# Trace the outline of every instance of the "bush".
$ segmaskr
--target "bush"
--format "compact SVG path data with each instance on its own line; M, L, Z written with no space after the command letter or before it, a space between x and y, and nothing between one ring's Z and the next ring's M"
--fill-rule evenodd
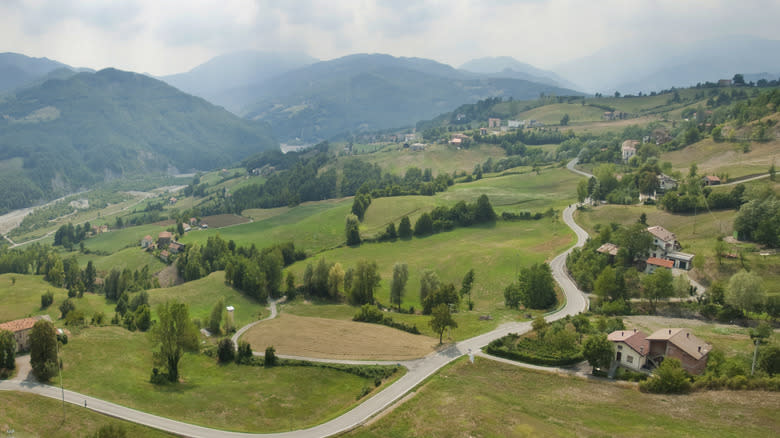
M160 373L158 368L153 368L151 377L150 378L150 383L154 384L155 385L164 385L166 384L170 381L165 373Z
M510 359L533 364L551 366L557 366L568 365L582 361L583 357L579 348L569 351L560 351L549 343L541 340L528 338L520 338L516 335L511 334L493 341L487 346L486 351L489 354Z
M233 342L230 338L223 338L218 344L217 352L218 362L221 363L226 363L234 361L236 354L235 350L235 346Z
M54 297L53 293L49 291L41 295L41 309L44 309L48 307L53 303Z
M250 344L244 341L240 341L236 355L236 364L251 364L253 357L252 350Z
M272 367L277 365L277 358L275 354L275 350L273 346L268 346L265 351L263 363L264 367Z
M683 369L680 361L673 358L666 358L656 370L653 376L647 380L640 383L640 391L645 392L668 394L675 394L686 393L691 390L691 382L688 373Z
M93 437L96 438L127 438L127 433L123 426L119 425L103 425L97 432Z
M396 322L390 317L385 315L376 305L364 304L358 313L353 317L353 321L379 324L387 326L414 334L420 334L420 333L416 325L411 325L401 322Z

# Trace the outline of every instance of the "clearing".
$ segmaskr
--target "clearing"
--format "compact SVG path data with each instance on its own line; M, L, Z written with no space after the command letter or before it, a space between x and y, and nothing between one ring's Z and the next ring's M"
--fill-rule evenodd
M420 358L432 352L438 343L437 339L422 335L416 335L381 325L358 322L282 314L278 318L256 325L241 338L253 345L255 351L263 351L268 346L274 346L278 354L331 359L377 360L404 360Z

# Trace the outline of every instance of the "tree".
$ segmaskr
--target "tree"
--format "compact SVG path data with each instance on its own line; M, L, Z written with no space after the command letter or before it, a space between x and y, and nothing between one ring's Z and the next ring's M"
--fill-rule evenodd
M646 276L641 279L642 293L643 297L650 302L653 314L654 312L655 314L657 302L661 299L667 298L673 295L674 291L673 286L673 277L670 269L658 268L651 274Z
M341 289L343 285L344 281L345 273L340 263L335 263L330 269L328 275L328 294L330 298L335 300L339 298L341 294Z
M775 164L773 161L769 169L769 177L771 181L776 181L776 171Z
M514 309L518 309L522 298L520 289L518 283L514 282L505 288L504 292L505 304L506 307Z
M483 194L477 199L475 211L475 222L479 223L492 222L496 220L497 216L487 196Z
M374 300L374 292L378 286L381 279L376 262L370 262L362 260L358 262L353 275L351 289L349 295L349 301L351 305L373 304Z
M277 365L277 358L275 353L275 349L272 345L266 348L263 359L263 363L264 367L272 367Z
M423 236L428 235L433 233L433 221L431 216L428 212L424 212L418 219L415 224L414 229L414 236Z
M758 311L766 301L766 293L762 284L763 280L759 275L754 272L748 272L743 269L731 277L726 288L725 299L726 303L745 312L752 311Z
M227 363L232 362L235 358L235 346L233 342L230 338L222 338L218 344L217 352L218 362L221 363Z
M607 339L607 335L603 333L600 333L589 336L583 344L583 356L589 363L592 366L594 373L596 369L607 369L612 362L614 353L612 343Z
M460 291L460 295L463 296L467 294L469 295L468 302L469 310L473 309L473 303L471 299L471 292L475 278L474 270L472 267L465 275L463 279Z
M744 76L741 74L735 74L732 80L734 85L745 85Z
M295 284L295 276L292 271L288 271L285 281L286 285L286 289L285 294L286 292L287 299L291 301L295 299L295 297L297 290Z
M155 346L155 359L158 364L167 367L167 377L170 382L178 382L179 374L179 364L184 352L198 349L198 330L190 320L188 305L174 300L165 302L157 307L158 321L151 331L152 340Z
M53 303L54 297L53 292L49 291L47 291L47 292L41 295L41 309L44 309L48 307Z
M403 239L407 239L412 237L413 233L410 220L407 215L401 218L398 229L398 237Z
M570 120L568 113L565 113L560 122L560 125L563 126L567 126Z
M209 332L213 335L218 335L222 332L220 328L222 323L223 310L225 307L223 298L220 298L214 306L211 311L209 319L208 328Z
M359 220L357 216L353 214L349 214L346 218L346 228L345 226L346 242L348 246L360 245L361 239L359 229Z
M59 307L59 309L61 313L61 319L65 319L70 312L75 310L75 305L72 300L73 299L67 298L69 299L64 300Z
M623 264L626 266L632 265L637 258L646 254L653 245L653 236L647 230L646 225L637 222L619 230L616 234L616 243L623 249L625 249Z
M13 370L15 367L15 355L17 346L16 341L12 332L7 330L0 330L0 369Z
M432 319L428 322L434 332L439 334L440 338L440 345L443 341L443 333L448 327L453 328L459 327L452 317L449 307L445 304L442 303L433 308L432 313Z
M30 334L30 362L33 373L37 379L43 382L47 381L56 374L58 370L57 351L57 340L54 325L49 321L42 319L36 322Z
M398 237L397 233L396 228L393 222L391 222L387 225L383 238L389 240L394 240Z
M97 272L91 259L87 264L86 268L83 272L83 280L84 286L87 291L94 292L94 288L96 279Z
M583 179L579 181L577 188L577 198L579 203L582 203L588 196L588 180Z
M455 286L451 283L445 283L447 284L442 284L425 298L422 303L423 307L422 314L430 314L435 306L442 304L448 305L448 307L457 309L460 299L460 297L456 291Z
M421 303L425 301L426 297L432 293L438 288L440 283L439 279L437 275L434 271L430 270L424 270L420 278L420 301Z
M399 263L395 263L393 270L393 274L390 286L390 303L396 305L400 311L402 299L408 279L408 269L406 264Z
M616 274L615 269L608 265L601 272L594 282L593 287L594 293L599 296L602 302L614 300L618 298L619 291L618 290L618 284L616 281Z
M537 264L521 269L518 285L520 290L521 300L526 308L537 309L545 309L555 304L557 300L554 287L554 282L550 268L546 263Z

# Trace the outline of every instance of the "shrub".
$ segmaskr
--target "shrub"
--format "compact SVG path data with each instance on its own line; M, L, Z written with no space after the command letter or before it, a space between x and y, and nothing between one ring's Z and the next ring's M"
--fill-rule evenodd
M273 346L268 346L265 351L263 363L264 367L272 367L277 365L277 358L275 354L275 350Z
M691 387L691 383L687 372L683 369L680 361L673 358L666 358L656 370L653 376L640 384L640 391L654 393L673 394L686 393L690 391Z
M240 341L239 344L236 356L236 363L241 364L250 364L252 360L253 356L252 350L250 344L244 341Z
M568 365L584 360L579 348L569 351L560 351L554 346L547 342L536 339L526 338L520 338L516 335L511 334L493 341L487 346L486 351L489 354L505 358L538 365L555 366Z
M364 304L358 313L353 317L353 321L379 324L387 326L414 334L421 334L416 326L417 325L411 325L401 322L396 322L390 317L385 315L376 305Z
M54 297L53 293L49 291L41 295L41 308L44 309L48 307L53 303Z
M150 383L154 384L155 385L162 385L166 384L170 381L165 373L160 373L158 368L153 368L151 377L150 378Z
M67 317L68 313L74 310L75 310L75 305L71 299L69 298L62 302L62 303L59 307L59 309L61 313L61 318L65 319Z
M99 326L104 324L105 318L105 314L102 312L97 312L92 316L91 320L91 324L93 325L97 325Z
M230 338L223 338L218 344L217 352L218 362L221 363L226 363L234 361L236 354L235 350L235 346L233 342Z
M93 437L96 438L127 438L127 433L123 426L119 425L103 425L97 432Z

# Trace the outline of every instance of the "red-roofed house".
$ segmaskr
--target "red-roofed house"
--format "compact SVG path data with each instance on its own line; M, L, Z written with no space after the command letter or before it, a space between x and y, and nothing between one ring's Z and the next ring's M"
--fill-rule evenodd
M146 235L141 241L141 246L144 250L153 244L153 240L152 236L148 235Z
M641 371L646 364L647 356L650 352L649 343L646 338L646 335L640 331L634 330L620 330L612 332L608 336L608 340L614 344L616 352L615 361L617 365L635 371Z
M164 262L168 262L169 260L170 253L166 250L162 250L159 255L160 259L164 261Z
M702 373L706 366L708 358L708 353L713 349L711 345L701 340L691 333L690 330L682 328L671 328L658 330L646 338L649 343L649 352L648 359L659 365L663 358L671 357L680 360L684 369L691 374L697 375Z
M654 257L651 257L646 260L646 267L645 272L649 274L653 273L656 269L661 268L672 269L674 266L674 262L671 260L667 260Z
M692 265L693 254L684 253L678 251L681 247L679 243L676 239L676 235L663 227L659 226L653 226L646 229L653 237L654 246L650 251L649 257L670 260L673 262L673 267L687 270L691 269Z
M170 244L171 241L173 236L171 232L165 231L163 231L158 234L158 240L157 242L159 246L164 247Z
M29 350L29 335L34 325L38 320L42 319L51 320L47 314L42 316L26 318L5 322L0 324L0 331L7 330L13 333L17 346L17 352L20 352Z
M708 175L703 177L703 182L705 186L710 186L717 185L721 184L721 181L719 177L711 175Z

